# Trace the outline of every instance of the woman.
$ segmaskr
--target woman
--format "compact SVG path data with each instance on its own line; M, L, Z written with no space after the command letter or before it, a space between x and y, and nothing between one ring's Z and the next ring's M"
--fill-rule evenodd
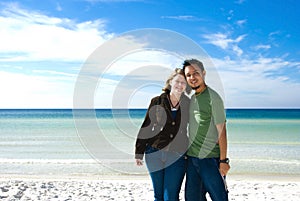
M148 109L143 123L136 140L135 153L136 164L140 167L143 163L142 159L145 153L145 160L153 185L155 201L178 201L181 185L185 174L186 166L186 159L185 155L188 145L187 131L189 104L189 99L184 92L190 93L191 89L187 85L182 69L175 69L168 79L161 95L153 98L152 99Z

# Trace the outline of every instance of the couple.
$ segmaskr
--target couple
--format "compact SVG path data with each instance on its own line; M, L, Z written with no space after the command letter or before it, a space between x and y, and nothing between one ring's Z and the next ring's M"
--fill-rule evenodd
M180 189L185 175L186 175L185 192L185 201L198 201L206 200L206 193L208 193L213 201L228 201L228 194L225 181L225 177L230 167L227 155L226 118L222 99L215 91L206 85L205 80L205 70L202 63L196 59L184 60L182 69L175 69L168 79L161 95L153 98L148 109L143 123L137 137L135 148L135 154L136 164L139 166L143 164L142 160L145 153L145 160L153 185L155 201L178 201ZM189 99L184 93L190 94L192 88L196 93Z

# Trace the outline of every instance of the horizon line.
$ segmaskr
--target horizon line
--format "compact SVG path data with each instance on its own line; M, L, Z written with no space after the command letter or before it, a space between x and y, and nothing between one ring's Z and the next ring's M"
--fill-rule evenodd
M35 110L96 110L113 109L117 110L132 109L139 109L144 110L149 108L142 108L136 107L138 108L131 107L129 108L0 108L0 110ZM229 108L225 108L225 110L230 109L265 109L300 109L300 107L227 107Z

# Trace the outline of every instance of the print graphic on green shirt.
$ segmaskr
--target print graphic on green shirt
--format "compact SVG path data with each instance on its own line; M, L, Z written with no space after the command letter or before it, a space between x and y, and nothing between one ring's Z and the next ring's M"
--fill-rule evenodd
M202 93L196 95L194 94L191 99L190 110L189 133L189 138L190 146L187 153L190 156L201 158L205 158L220 157L220 152L219 145L217 144L218 140L218 132L216 126L216 124L224 123L226 121L226 117L223 102L220 96L211 88L207 87Z

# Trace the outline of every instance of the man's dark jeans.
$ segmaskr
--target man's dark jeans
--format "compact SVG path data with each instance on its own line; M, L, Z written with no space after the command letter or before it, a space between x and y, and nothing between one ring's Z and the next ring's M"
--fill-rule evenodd
M188 156L188 162L186 175L185 198L186 201L206 201L206 193L208 192L210 196L213 201L228 201L228 193L225 181L225 178L222 177L219 171L219 159L215 158L207 158L201 159L193 157Z

